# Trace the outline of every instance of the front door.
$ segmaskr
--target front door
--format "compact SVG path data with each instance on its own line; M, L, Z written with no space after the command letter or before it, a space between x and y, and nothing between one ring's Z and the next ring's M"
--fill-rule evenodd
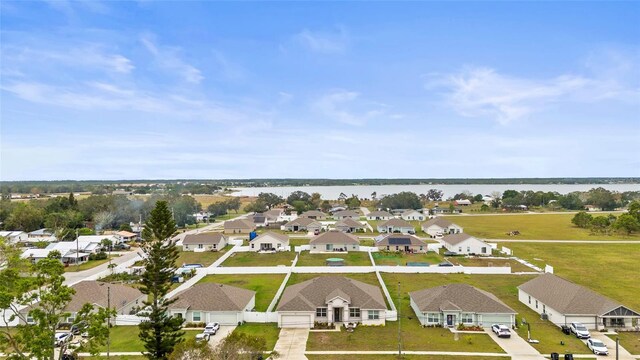
M272 245L269 243L263 243L261 244L261 248L260 250L264 251L268 251L272 250Z
M342 308L334 308L333 310L334 318L334 322L341 322L342 320Z
M447 326L453 326L454 320L454 316L450 314L448 315L447 316Z
M405 252L410 252L410 246L405 246L404 249Z

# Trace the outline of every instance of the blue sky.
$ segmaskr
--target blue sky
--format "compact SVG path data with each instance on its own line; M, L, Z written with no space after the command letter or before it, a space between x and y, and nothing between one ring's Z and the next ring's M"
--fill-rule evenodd
M377 2L256 3L252 2L149 2L2 1L1 5L1 77L0 180L211 178L380 178L640 176L640 14L640 2L497 3Z

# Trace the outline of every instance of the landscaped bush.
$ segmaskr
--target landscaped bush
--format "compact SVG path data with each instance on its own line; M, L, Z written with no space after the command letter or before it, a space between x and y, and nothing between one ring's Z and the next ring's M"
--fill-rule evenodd
M105 252L100 252L96 254L90 254L89 256L89 260L100 260L107 259L107 253Z
M457 326L457 330L462 331L484 331L482 327L475 325L470 325L468 326L461 323Z
M206 326L205 322L188 322L184 324L185 329L186 328L203 328Z
M318 322L314 322L314 326L313 329L334 329L334 325L331 323Z

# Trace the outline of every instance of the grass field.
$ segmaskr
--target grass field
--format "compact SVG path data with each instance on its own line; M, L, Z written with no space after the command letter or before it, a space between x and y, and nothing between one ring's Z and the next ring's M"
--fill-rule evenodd
M500 360L511 359L506 355L503 357L497 357L493 356L489 357L485 356L476 356L472 357L468 356L458 356L436 355L403 355L402 357L398 357L398 355L363 355L359 354L357 359L362 360ZM306 357L310 360L354 360L354 355L315 355L307 354Z
M619 332L617 336L612 335L606 335L615 341L616 337L620 338L620 346L621 346L632 354L636 355L640 354L640 332ZM610 353L615 354L615 349L609 349Z
M206 267L210 265L218 259L228 251L232 246L228 246L220 251L215 252L211 251L200 252L186 251L180 251L180 255L176 261L176 265L179 267L185 264L201 264Z
M578 338L563 335L558 327L548 321L540 320L540 316L518 301L517 295L517 286L533 278L535 275L474 275L452 274L382 274L383 278L392 297L398 306L397 284L400 283L401 291L400 309L402 316L403 339L411 338L414 333L421 333L430 328L422 329L410 305L409 292L452 283L466 283L492 293L518 313L517 319L525 318L531 325L532 338L539 340L541 343L533 346L543 353L550 353L554 351L561 353L568 351L578 354L588 353L588 349ZM527 339L527 328L520 326L517 333L523 338ZM561 347L559 343L561 339L565 341L565 345Z
M372 253L376 265L381 265L394 266L398 265L405 266L407 262L425 262L429 264L438 264L444 261L442 256L434 252L423 253L415 254L408 254L391 252L387 253L381 252Z
M71 272L82 271L87 270L106 263L110 260L107 258L108 259L94 260L90 260L84 263L82 263L78 265L77 266L73 264L66 267L64 269L65 272ZM111 258L112 259L119 257L121 255L112 255Z
M290 246L295 246L308 245L310 239L306 238L290 238L289 243L290 241Z
M110 351L115 352L131 352L144 351L144 346L138 336L139 332L138 326L114 326L110 332ZM196 334L202 332L199 330L189 330L185 332L184 338L187 339L191 337L195 337ZM101 350L102 351L106 351L106 346Z
M372 266L368 253L364 252L356 252L328 254L311 254L306 251L301 253L298 262L296 266L326 266L326 259L331 258L340 258L344 259L345 266Z
M266 342L266 347L270 352L274 348L279 336L280 329L278 328L276 323L268 323L264 324L260 323L246 323L242 325L235 328L234 333L242 333L247 334L253 336L260 336L265 338Z
M286 286L288 286L312 279L321 276L343 276L348 277L355 280L374 285L379 286L380 284L374 272L369 273L348 273L326 274L300 273L292 273Z
M509 243L508 247L513 250L515 255L543 268L545 264L553 265L556 274L576 283L580 284L622 303L630 308L640 311L640 287L638 283L638 277L631 274L638 274L639 264L640 244L605 244L521 243Z
M296 253L291 251L280 251L282 252L270 253L263 253L247 252L235 253L222 263L222 266L228 267L247 266L274 266L283 265L290 266L296 255Z
M512 272L530 272L534 271L534 270L514 260L508 259L485 259L476 257L472 258L453 256L455 257L447 257L446 259L453 264L471 267L486 267L490 266L493 267L510 266Z
M255 307L256 311L266 311L273 298L275 295L285 276L280 274L244 275L209 275L204 277L200 282L214 282L256 291L256 302Z
M640 233L629 236L614 233L612 236L591 234L590 230L576 227L570 222L575 214L524 214L522 215L469 216L448 216L447 219L463 227L465 233L482 238L497 239L507 238L512 239L577 240L640 240ZM510 237L505 233L518 229L521 235Z

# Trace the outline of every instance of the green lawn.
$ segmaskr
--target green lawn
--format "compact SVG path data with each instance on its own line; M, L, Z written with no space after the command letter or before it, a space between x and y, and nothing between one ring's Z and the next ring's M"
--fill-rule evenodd
M619 332L618 336L612 335L607 335L615 341L617 336L620 340L620 346L621 346L632 354L636 355L640 354L640 332ZM615 349L608 349L613 354L615 354Z
M280 330L275 323L268 323L264 324L260 323L245 323L242 325L235 328L234 333L243 333L254 336L260 336L265 338L266 342L266 347L268 351L273 350L278 339Z
M295 246L308 245L310 239L306 238L290 238L290 246L294 247Z
M243 275L209 275L204 277L200 282L214 282L238 287L256 291L256 303L255 305L256 311L266 311L281 284L284 279L285 275L281 274Z
M281 251L283 252L269 253L261 253L249 252L235 253L222 263L222 266L228 267L247 266L274 266L283 265L290 266L296 255L296 253L291 251Z
M374 285L379 286L380 284L374 272L368 273L341 273L331 274L297 273L292 273L288 281L287 286L289 286L305 281L321 276L344 276L355 280Z
M434 252L410 254L390 252L377 252L372 254L376 265L383 265L394 266L398 265L405 266L407 262L425 262L429 264L438 264L444 261L442 257L438 254Z
M421 333L430 328L421 328L409 303L409 292L452 283L466 283L492 293L518 313L517 318L519 322L523 316L531 325L532 338L539 340L540 344L532 345L543 354L553 352L564 353L568 351L579 354L588 353L588 349L578 338L563 335L559 328L549 321L540 320L540 316L518 301L517 295L517 286L535 277L535 275L475 275L453 274L390 274L385 273L382 276L393 299L398 304L397 284L400 283L402 295L401 300L403 339L410 339L416 333ZM527 328L520 326L517 333L523 338L527 339ZM559 339L565 340L565 345L561 347Z
M144 351L144 346L138 336L139 332L138 326L114 326L110 332L110 351L115 352L131 352ZM202 332L199 330L189 330L185 332L185 338L195 337L196 334ZM101 350L102 351L106 351L106 346Z
M365 355L359 354L357 358L361 360L399 360L397 359L406 360L503 360L508 358L506 353L504 357L497 357L493 356L489 357L485 356L476 356L472 357L468 356L428 355L404 355L400 358L396 355ZM315 355L307 354L306 357L310 360L354 360L354 355Z
M512 272L529 272L536 271L529 267L522 264L514 260L510 259L487 259L475 257L474 258L470 258L459 256L455 256L453 257L447 257L446 259L453 264L472 267L495 267L510 266Z
M554 266L554 273L618 301L631 308L640 311L640 291L638 285L637 276L630 276L638 273L638 254L640 254L640 244L608 244L518 243L511 243L506 245L513 250L515 255L541 267L547 264Z
M372 266L368 253L355 251L347 253L312 254L307 251L301 253L298 261L297 266L326 266L326 259L331 258L343 258L345 266Z
M206 267L210 265L218 259L228 251L232 246L228 246L220 251L215 251L196 252L190 251L180 251L180 255L176 261L176 265L179 267L185 264L201 264Z
M640 240L640 233L629 236L620 234L606 235L593 235L589 230L576 227L570 222L575 214L524 214L520 215L469 216L451 216L445 218L463 227L465 233L482 238L497 239L512 239L575 240ZM510 237L505 233L518 229L520 235Z
M69 266L64 268L65 272L71 272L82 271L90 269L108 262L109 261L108 257L107 259L95 260L90 260L84 263L82 263L77 266L74 264L69 265ZM119 257L121 255L112 255L111 258L112 259Z

